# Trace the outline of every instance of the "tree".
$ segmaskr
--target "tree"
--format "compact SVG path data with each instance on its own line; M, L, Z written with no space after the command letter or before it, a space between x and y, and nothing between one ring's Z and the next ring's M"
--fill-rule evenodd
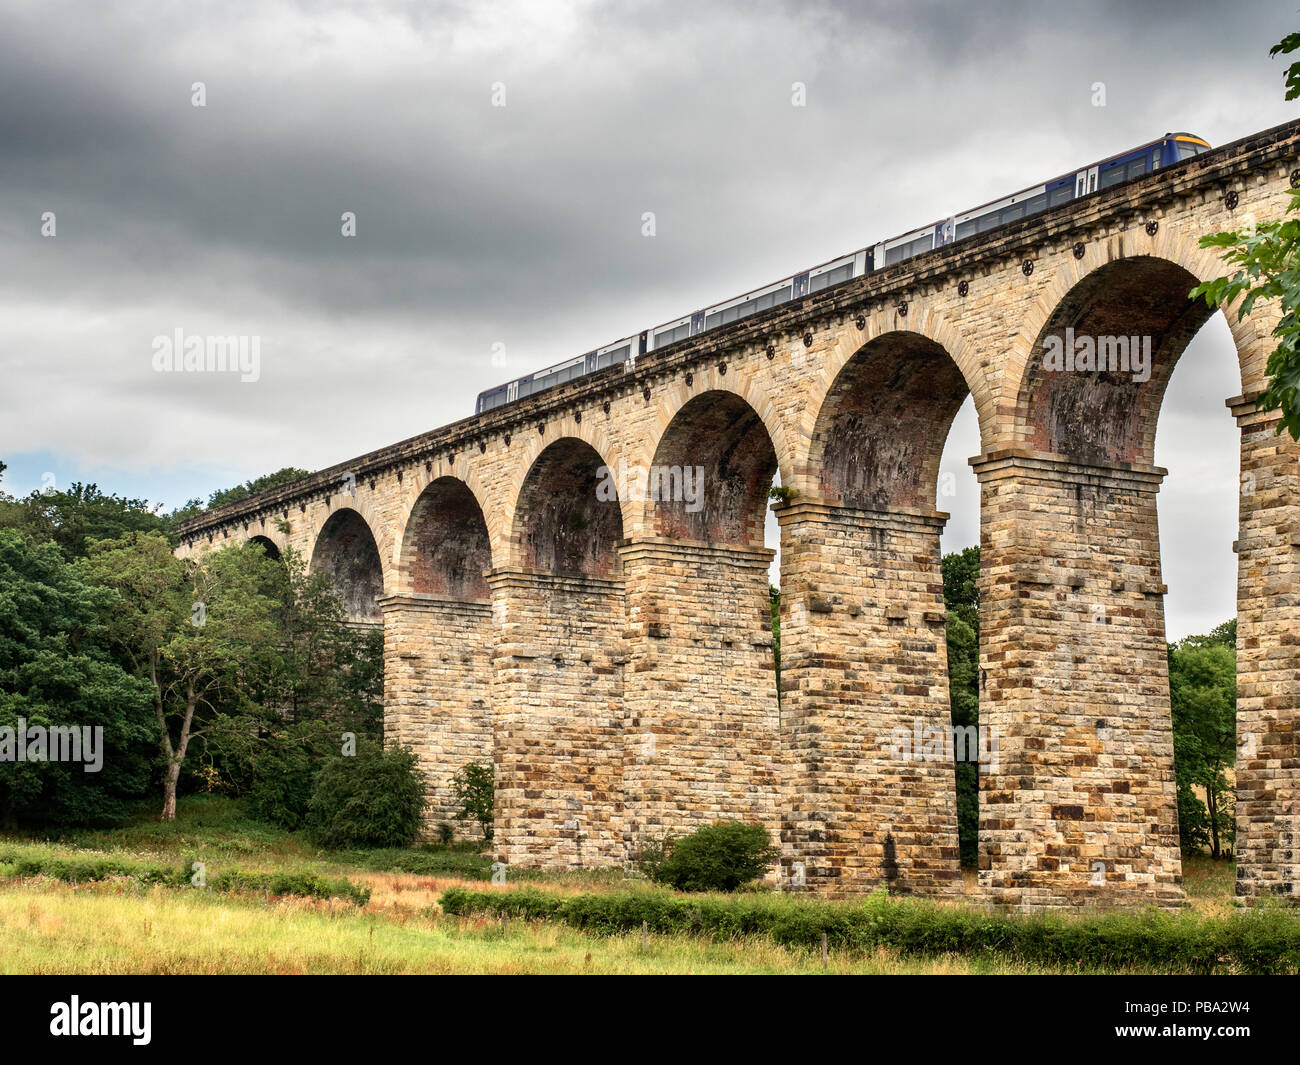
M208 509L214 509L230 504L242 501L260 492L310 476L310 471L289 467L245 482L227 489L216 490L211 493L206 504L199 498L193 498L172 513L171 518L176 523L189 519Z
M947 620L946 635L951 715L953 727L979 727L979 601L978 582L980 563L979 546L971 546L961 551L944 556L941 563ZM962 761L955 764L959 840L963 864L974 865L978 858L978 803L979 771L976 761Z
M458 820L476 820L486 841L491 842L494 837L494 767L491 762L481 763L468 763L459 770L453 779L453 790L460 809L455 815Z
M1213 309L1226 306L1239 298L1238 319L1244 318L1259 300L1278 299L1283 313L1272 334L1278 341L1266 364L1269 383L1257 405L1263 410L1278 410L1282 413L1277 432L1287 431L1295 439L1300 441L1300 319L1296 312L1300 302L1300 219L1291 217L1205 236L1200 239L1201 247L1222 249L1222 260L1236 268L1234 272L1198 285L1190 294L1193 299L1200 297ZM1286 100L1300 98L1300 60L1286 68ZM1270 50L1270 55L1288 55L1300 48L1300 33L1292 33ZM1291 189L1286 215L1293 216L1300 212L1300 189Z
M170 529L170 518L160 513L160 505L144 500L104 494L97 485L75 482L65 491L32 492L21 500L0 493L0 527L16 528L37 542L54 541L69 559L87 555L89 541L95 539L116 539L132 531L164 532Z
M1193 636L1169 647L1169 669L1181 842L1186 851L1208 844L1213 858L1220 858L1222 843L1234 840L1233 794L1225 772L1236 763L1236 672L1235 649L1220 638ZM1204 790L1204 802L1195 794L1198 787ZM1226 624L1214 630L1217 634L1227 630Z
M425 780L418 768L417 758L409 746L385 749L377 743L363 742L358 745L355 755L336 757L328 761L317 776L309 808L308 830L319 845L332 848L359 847L405 847L412 843L419 831L427 804Z
M116 591L122 604L110 627L113 635L133 664L135 670L150 686L164 771L162 820L175 819L177 782L191 742L219 718L246 707L252 692L264 689L280 661L275 601L267 594L269 561L255 545L240 545L207 554L197 561L176 559L169 541L161 534L136 532L119 540L94 542L84 566L89 578Z
M118 822L127 816L130 802L144 794L149 784L151 757L151 715L148 688L115 659L107 623L120 606L112 591L91 585L53 542L35 543L15 531L0 529L0 725L13 745L0 762L0 823L11 829L20 823L61 825ZM32 730L77 729L76 744L70 752L82 760L51 761L47 749L39 761L17 761L17 735Z

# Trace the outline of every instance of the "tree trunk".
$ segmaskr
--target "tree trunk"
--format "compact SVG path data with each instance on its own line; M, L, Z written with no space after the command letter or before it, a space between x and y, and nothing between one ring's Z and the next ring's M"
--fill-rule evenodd
M1207 785L1206 791L1210 825L1211 839L1211 857L1217 860L1220 856L1218 823L1217 794L1215 790L1213 779Z
M177 786L181 764L177 761L168 765L164 781L164 802L161 821L174 821L176 816L176 808Z

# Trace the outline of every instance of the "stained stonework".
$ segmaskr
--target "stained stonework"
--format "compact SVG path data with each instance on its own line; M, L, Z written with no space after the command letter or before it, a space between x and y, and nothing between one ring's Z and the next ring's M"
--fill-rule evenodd
M385 622L388 734L425 752L439 811L456 761L486 751L485 701L497 774L497 851L511 862L562 867L624 864L636 832L684 829L715 814L783 824L783 887L803 861L811 890L852 895L880 884L939 895L957 891L950 764L887 765L878 755L884 725L909 719L942 722L947 699L934 475L952 414L969 393L981 427L981 723L999 728L999 769L982 777L981 890L998 905L1033 907L1100 901L1178 905L1180 898L1153 439L1165 387L1187 341L1207 317L1186 291L1224 268L1201 234L1282 217L1300 158L1300 123L1293 123L772 309L506 406L403 441L193 519L181 528L183 556L258 536L332 574L353 620ZM1296 894L1300 593L1300 455L1253 403L1262 390L1276 308L1259 303L1244 320L1227 308L1245 398L1234 402L1252 494L1240 495L1238 891L1246 898ZM781 509L785 692L775 757L765 733L774 701L763 617L763 497L775 470L794 501ZM1045 359L1047 339L1066 332L1151 338L1152 376L1053 371ZM600 495L601 470L663 466L704 470L699 508L683 500ZM643 734L655 735L655 760L638 761Z
M457 772L469 763L493 764L494 757L491 683L492 679L491 608L487 603L468 602L423 593L382 598L385 674L384 680L385 736L388 743L412 747L429 784L430 807L426 812L425 837L438 839L438 825L450 824L459 838L482 838L477 823L456 820L458 809L452 782Z
M1051 460L1010 456L977 465L983 491L981 547L981 724L997 732L1000 767L981 775L980 885L992 900L1024 907L1077 904L1086 901L1179 903L1182 898L1176 797L1155 495L1164 471L1146 468L1087 467Z
M641 538L622 548L627 613L624 706L627 717L623 789L630 846L721 819L741 819L766 825L775 841L778 836L779 733L768 585L772 551L725 546L690 545L660 538Z
M895 892L949 895L961 892L954 769L950 756L927 757L926 745L950 723L939 542L943 518L933 514L871 511L795 502L779 510L785 548L782 561L782 737L788 765L782 807L785 822L783 868L790 881L833 896L861 894L886 886Z
M496 764L495 853L506 864L526 868L586 868L619 866L625 863L622 776L626 738L623 702L622 596L620 582L595 578L500 570L489 577L499 638L494 655L494 724Z
M1289 437L1276 435L1277 416L1255 414L1253 403L1239 397L1230 403L1242 431L1242 484L1238 560L1238 668L1236 806L1237 894L1247 898L1300 898L1300 698L1296 698L1300 671L1300 470L1300 446Z

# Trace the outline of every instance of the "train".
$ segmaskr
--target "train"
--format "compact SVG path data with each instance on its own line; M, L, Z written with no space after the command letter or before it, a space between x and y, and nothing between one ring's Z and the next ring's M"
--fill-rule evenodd
M637 357L795 299L812 294L939 248L1180 162L1210 150L1209 143L1193 133L1173 133L993 201L836 258L790 276L479 393L475 413L481 414L619 363L632 370Z

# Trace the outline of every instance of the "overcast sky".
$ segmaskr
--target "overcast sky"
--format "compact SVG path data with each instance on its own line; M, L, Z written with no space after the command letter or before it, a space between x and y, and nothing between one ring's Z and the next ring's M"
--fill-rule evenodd
M1152 3L1135 4L547 3L90 2L2 2L0 23L0 456L10 467L1 488L13 493L80 480L172 505L288 465L317 469L467 415L478 390L1176 129L1222 143L1293 118L1270 46L1300 23L1294 4ZM1237 432L1222 401L1241 387L1221 317L1198 336L1176 373L1162 415L1156 460L1170 469L1160 505L1170 637L1206 629L1234 613ZM260 336L262 373L256 382L153 371L153 337L184 333ZM952 431L944 464L959 477L945 549L978 542L978 489L966 463L979 444L969 405ZM357 237L341 236L340 215L355 212ZM656 213L655 238L640 235L645 211ZM793 82L806 85L806 107L791 106ZM41 236L44 213L55 213L56 237ZM203 82L207 106L193 107L194 82ZM1095 82L1105 83L1106 106L1092 106Z

